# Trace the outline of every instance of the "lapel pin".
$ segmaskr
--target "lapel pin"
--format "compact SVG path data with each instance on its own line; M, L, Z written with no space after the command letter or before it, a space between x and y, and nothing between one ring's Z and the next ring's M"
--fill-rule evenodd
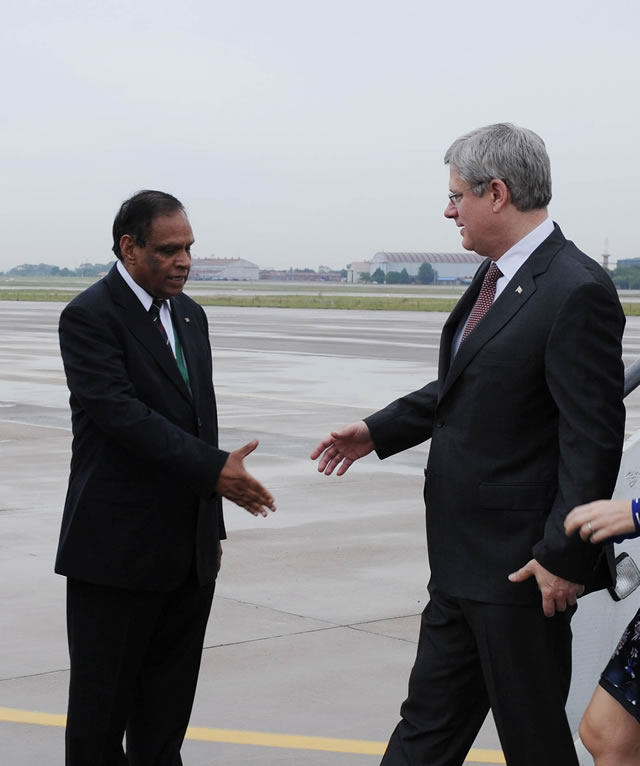
M516 293L521 294L523 291L521 286L519 284L516 288L515 292L518 292Z
M190 322L190 318L188 317L184 317L184 321L188 323Z

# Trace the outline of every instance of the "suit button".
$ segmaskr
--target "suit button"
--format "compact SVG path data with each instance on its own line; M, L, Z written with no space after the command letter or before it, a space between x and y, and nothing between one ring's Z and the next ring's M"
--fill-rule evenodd
M444 425L444 421L442 420L438 420L436 424L437 429L438 428L442 428Z
M202 427L202 423L201 418L198 417L197 420L197 424L200 429Z

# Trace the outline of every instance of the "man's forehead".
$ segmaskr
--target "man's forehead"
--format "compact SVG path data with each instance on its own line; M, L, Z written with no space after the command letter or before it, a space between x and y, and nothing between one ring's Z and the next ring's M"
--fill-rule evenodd
M193 241L193 233L187 216L181 211L176 211L173 213L156 216L152 221L150 231L150 237L154 239L161 240L179 239L181 241L186 238Z
M458 191L460 186L464 185L464 182L458 174L456 170L453 166L449 166L449 185L450 191Z

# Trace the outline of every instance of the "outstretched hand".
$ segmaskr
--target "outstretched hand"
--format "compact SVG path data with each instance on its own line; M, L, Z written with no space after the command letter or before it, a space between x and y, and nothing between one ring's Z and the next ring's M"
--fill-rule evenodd
M313 461L320 457L318 471L330 476L338 466L337 475L341 476L346 472L354 461L368 454L374 450L375 446L368 427L364 421L358 421L342 428L338 431L331 432L330 436L318 444L310 456Z
M517 571L509 575L509 581L516 583L523 582L533 576L535 577L542 597L542 605L545 616L552 617L556 611L564 612L568 605L575 605L578 597L584 593L584 585L574 583L557 576L547 570L535 559L531 559L527 564Z
M274 498L263 485L247 472L244 466L244 459L256 449L259 441L255 440L230 453L217 481L216 488L217 493L244 508L255 516L261 515L265 518L268 514L268 510L275 511Z

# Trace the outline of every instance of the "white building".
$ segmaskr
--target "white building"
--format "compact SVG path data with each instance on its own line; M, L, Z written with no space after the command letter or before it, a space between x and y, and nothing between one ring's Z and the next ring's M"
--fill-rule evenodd
M196 280L226 280L257 281L259 278L259 266L246 260L238 258L229 259L221 258L200 258L192 260L190 278Z
M373 274L379 267L385 275L390 272L400 272L405 268L409 276L416 277L422 263L429 263L434 270L437 282L453 282L464 283L470 281L484 258L474 253L469 252L457 253L427 253L389 252L383 251L375 254L370 262L369 273Z
M359 261L347 265L347 283L356 283L359 281L361 273L370 273L370 261Z

